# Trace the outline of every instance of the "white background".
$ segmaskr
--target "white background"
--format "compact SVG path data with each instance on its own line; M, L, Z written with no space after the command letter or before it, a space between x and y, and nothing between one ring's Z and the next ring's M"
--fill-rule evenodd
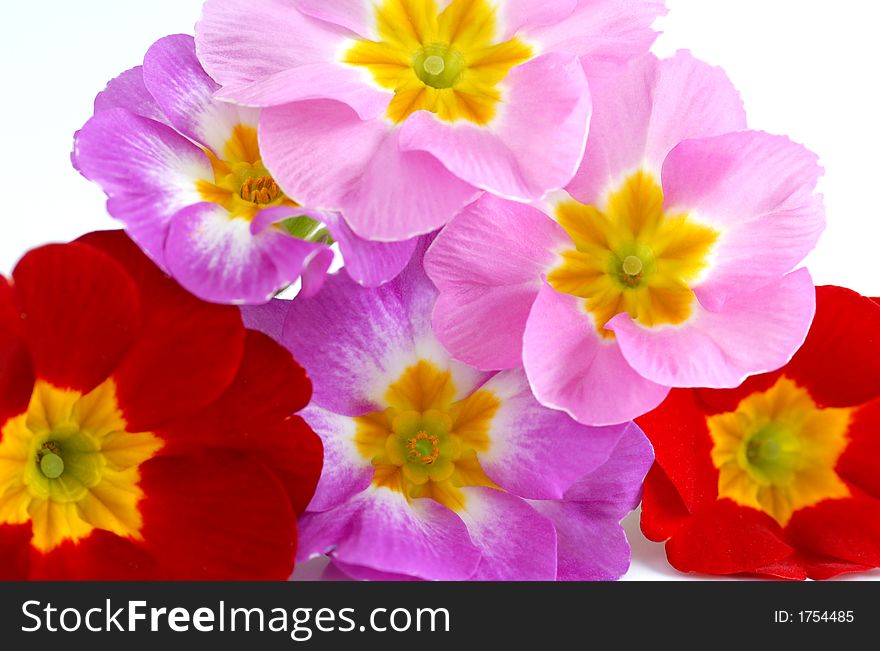
M685 48L711 63L723 66L743 95L752 128L786 134L818 153L827 172L821 187L826 197L828 228L818 248L807 261L817 284L838 284L880 297L880 166L877 159L880 152L880 40L875 36L880 19L880 2L852 0L666 0L671 13L657 24L663 32L654 49L661 57ZM65 241L92 230L118 227L105 213L103 193L75 173L69 162L72 134L90 117L93 97L116 74L139 63L152 41L172 32L192 32L202 0L45 0L41 2L2 1L0 28L0 231L0 273L8 274L24 250L51 241ZM626 524L634 547L634 563L627 579L681 579L665 562L662 547L643 540L633 517Z

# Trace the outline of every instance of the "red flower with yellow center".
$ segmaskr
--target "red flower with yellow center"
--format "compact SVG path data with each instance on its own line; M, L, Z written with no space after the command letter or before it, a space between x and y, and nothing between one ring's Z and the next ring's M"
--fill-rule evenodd
M773 373L755 376L734 390L674 390L660 407L638 421L655 446L656 462L645 482L641 529L652 540L665 541L669 562L680 571L720 574L747 573L793 579L823 579L880 566L880 304L839 286L817 288L817 314L806 342L787 366Z
M73 244L45 246L24 256L9 280L0 276L0 579L285 579L291 574L296 548L296 518L311 498L322 466L320 440L295 413L309 403L311 383L290 354L263 334L244 328L238 308L211 305L194 298L158 270L120 231L90 234Z

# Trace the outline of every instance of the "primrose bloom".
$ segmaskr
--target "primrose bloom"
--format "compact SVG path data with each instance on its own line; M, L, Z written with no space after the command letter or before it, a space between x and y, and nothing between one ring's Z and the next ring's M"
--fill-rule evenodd
M439 338L456 358L483 369L512 368L523 364L537 399L588 424L618 423L653 409L672 387L703 386L717 388L737 386L746 376L783 366L803 341L814 313L814 290L807 270L790 272L814 246L824 226L823 200L812 192L821 173L814 155L784 138L747 130L739 96L721 71L681 53L666 61L646 57L621 75L601 79L592 85L594 113L585 159L567 193L557 193L542 209L485 196L458 215L437 238L425 258L426 271L441 290L433 322Z
M127 232L161 268L174 276L186 289L206 300L227 303L262 303L301 276L306 294L317 290L333 255L326 242L336 238L353 276L366 284L386 282L405 266L415 242L387 245L366 243L357 238L337 215L303 210L284 192L263 164L257 134L259 111L218 102L212 98L218 87L197 63L192 36L176 35L161 39L148 50L143 66L132 69L113 80L95 100L95 114L76 135L73 162L83 175L99 184L109 196L108 211L126 225Z
M328 554L337 568L355 579L412 578L435 580L560 580L616 579L628 568L629 548L619 522L638 503L641 481L654 457L645 437L633 423L599 428L580 425L563 413L542 407L534 400L521 370L487 374L452 361L431 333L430 316L436 293L416 258L398 278L377 290L359 287L343 274L329 277L318 296L293 300L283 328L283 342L302 359L315 385L314 400L303 416L324 441L326 462L316 493L300 523L299 559Z
M260 332L244 329L238 308L207 304L193 297L157 269L121 231L91 234L72 244L47 246L28 253L8 279L0 276L0 580L287 579L293 568L296 543L296 517L312 497L322 464L321 441L295 412L306 406L312 389L306 375L286 350Z
M518 201L531 201L568 184L581 160L590 116L590 100L585 72L593 74L645 53L655 37L650 23L665 10L662 0L356 0L329 2L322 0L207 0L196 34L199 57L207 70L223 87L218 96L244 105L264 107L260 134L266 163L282 184L311 207L341 211L356 233L372 240L397 241L438 229L483 190Z
M674 390L659 408L639 420L656 448L657 460L646 480L641 529L652 540L665 541L669 562L679 570L713 574L747 573L794 579L823 579L880 566L880 314L880 305L845 288L818 287L816 317L805 343L788 365L776 372L752 377L738 388L727 390Z

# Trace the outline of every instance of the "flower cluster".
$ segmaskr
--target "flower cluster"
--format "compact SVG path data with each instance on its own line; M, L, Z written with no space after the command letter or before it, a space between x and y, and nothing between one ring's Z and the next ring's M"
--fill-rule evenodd
M207 0L194 35L168 35L149 48L142 65L121 73L95 98L94 114L75 135L72 164L107 194L107 209L126 229L31 251L0 290L0 578L288 578L296 562L327 556L328 569L354 579L431 580L610 580L627 572L631 553L620 521L643 500L642 531L666 545L670 564L683 571L817 579L880 566L880 484L880 305L843 288L816 288L803 263L826 224L817 156L786 137L749 129L741 97L723 71L682 52L663 60L650 53L654 20L667 12L659 0ZM276 297L298 284L294 300Z

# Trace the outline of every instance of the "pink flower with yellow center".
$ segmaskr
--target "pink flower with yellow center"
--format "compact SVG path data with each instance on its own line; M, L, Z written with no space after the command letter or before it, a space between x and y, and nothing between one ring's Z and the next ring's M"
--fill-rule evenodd
M316 493L299 525L299 558L328 554L335 566L353 578L576 580L617 578L628 568L629 548L619 522L638 502L641 481L654 456L642 433L632 424L590 428L536 402L521 369L492 374L453 361L433 335L429 321L437 292L423 272L418 258L395 280L378 289L361 288L343 274L331 276L318 296L293 300L280 339L304 363L314 385L313 402L303 416L324 441L325 465ZM278 332L267 315L287 304L277 300L278 306L245 310L247 322Z
M555 193L539 206L525 206L486 195L463 211L443 230L426 255L426 270L441 292L433 322L439 338L456 358L483 369L513 368L523 364L536 397L547 406L564 410L583 423L606 424L628 420L657 406L672 387L734 387L749 375L778 368L787 362L806 336L815 308L813 285L805 268L792 272L815 244L825 224L822 197L813 193L821 171L814 154L784 138L747 130L740 97L721 71L680 53L668 61L647 57L621 73L592 83L594 112L585 159L566 192Z
M95 114L75 136L73 162L79 171L107 192L109 213L123 222L130 236L163 269L201 299L225 303L261 303L300 278L306 293L316 292L334 255L327 244L336 240L351 275L364 284L377 284L389 280L406 265L416 242L389 244L369 243L354 235L339 214L303 209L266 168L258 138L259 110L220 102L212 97L219 87L207 74L196 59L193 38L174 34L158 41L148 51L143 64L120 75L95 99Z
M518 201L531 201L568 184L581 160L591 111L586 77L645 53L656 35L649 25L665 10L661 0L353 0L344 2L255 0L208 0L197 28L198 55L206 69L223 87L217 97L244 105L265 107L261 119L261 140L267 165L283 186L314 208L342 211L355 233L372 240L397 241L438 229L483 190Z

